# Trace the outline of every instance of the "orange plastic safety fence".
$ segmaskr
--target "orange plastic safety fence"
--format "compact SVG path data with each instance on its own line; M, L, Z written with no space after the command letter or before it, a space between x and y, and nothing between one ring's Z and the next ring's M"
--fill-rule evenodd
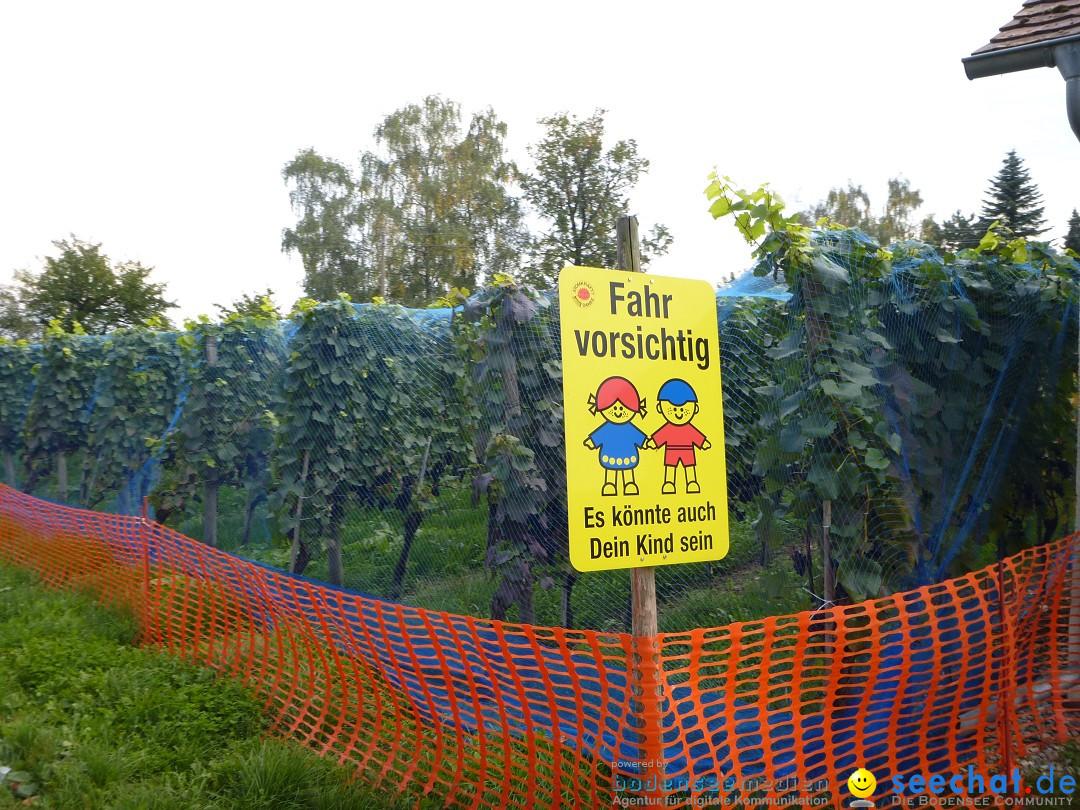
M870 769L878 780L877 806L890 791L892 776L1000 772L1030 747L1076 734L1080 696L1080 537L1073 536L945 583L860 604L647 639L593 632L505 624L405 607L307 581L210 548L155 523L54 505L0 486L0 560L35 570L49 585L81 588L138 616L144 642L244 681L263 699L278 731L354 768L359 779L389 792L432 793L450 806L532 808L610 806L614 803L716 805L788 800L819 806L847 804L847 776L858 766Z

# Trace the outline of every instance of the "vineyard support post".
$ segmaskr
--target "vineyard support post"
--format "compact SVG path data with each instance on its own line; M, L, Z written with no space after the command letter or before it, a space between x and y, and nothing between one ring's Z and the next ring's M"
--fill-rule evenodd
M298 494L294 520L290 558L290 572L296 574L302 573L308 561L309 556L301 541L301 525L302 507L310 459L310 450L305 450L303 454L302 467L300 482L300 490Z
M509 427L509 432L515 434L521 430L522 412L517 359L514 351L512 339L515 328L515 319L512 301L508 298L503 298L502 310L497 327L503 334L507 353L501 375L505 404L505 422ZM519 566L519 575L517 593L518 621L524 624L532 624L536 621L533 594L533 574L530 566L519 558L515 565Z
M658 617L654 568L650 566L636 567L631 570L631 601L634 677L632 706L639 737L639 757L638 770L650 784L656 784L656 795L664 794L660 787L665 775L660 708L660 682L658 637ZM637 217L624 215L617 220L617 269L641 272Z
M57 461L57 499L62 503L68 504L68 480L67 457L65 451L59 451Z
M219 484L216 478L217 472L212 472L204 483L204 499L203 542L212 547L217 547L217 521ZM213 368L217 363L218 357L217 336L208 334L205 338L205 352L207 366ZM205 392L208 400L212 392L209 390Z
M1005 773L1012 773L1012 750L1014 742L1012 732L1012 714L1015 708L1010 678L1012 677L1012 653L1014 641L1009 620L1009 611L1006 602L1006 590L1003 570L1004 560L999 557L996 568L998 591L998 605L1003 656L1000 665L999 688L996 696L998 708L998 726Z
M822 531L823 581L824 599L828 607L832 607L836 600L835 585L835 574L831 557L831 543L830 538L832 501L827 499L822 502Z
M404 510L404 540L403 547L393 573L390 595L392 600L400 600L404 581L407 570L411 548L420 524L421 513L418 501L423 487L427 469L431 440L429 435L425 445L421 461L418 480L414 489L409 503Z
M149 542L150 529L149 522L149 498L144 496L141 503L139 530L142 562L142 596L143 616L141 632L141 640L144 644L152 641L155 637L152 626L153 620L153 613L150 603L150 565Z

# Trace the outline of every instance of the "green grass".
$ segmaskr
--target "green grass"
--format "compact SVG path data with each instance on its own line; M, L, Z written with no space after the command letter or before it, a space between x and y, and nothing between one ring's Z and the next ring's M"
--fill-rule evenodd
M1055 797L1060 803L1056 806L1076 806L1080 799L1076 785L1080 784L1080 739L1069 739L1059 747L1053 747L1049 752L1045 750L1037 752L1034 757L1039 764L1022 768L1023 783L1032 788L1033 793L1038 790L1037 783L1040 776L1044 777L1043 786L1051 785L1051 791L1042 795ZM1071 776L1073 780L1073 787L1067 791L1061 789L1061 780L1063 776ZM1051 763L1053 767L1053 780L1048 779Z
M247 555L272 548L273 523L265 502L260 503L254 511L248 546L243 546L243 525L246 508L246 495L241 487L223 486L219 490L218 517L218 544L221 548ZM169 525L186 535L202 541L203 525L202 502L188 504L183 512L169 521Z
M34 806L53 808L177 808L375 808L414 807L416 802L387 799L348 782L349 772L293 743L267 739L262 704L238 684L171 657L131 646L135 632L130 620L75 594L42 590L31 576L0 567L0 763L14 770L0 786L0 808L20 806L24 798L34 796Z
M760 547L749 522L731 522L729 555L718 562L658 567L656 571L661 630L675 632L809 609L809 598L802 589L804 580L794 572L787 552L796 538L793 532L784 532L773 551L773 561L766 570L758 562ZM445 486L419 528L410 555L402 601L428 609L489 618L492 597L499 584L498 576L484 567L487 530L487 504L472 507L470 490L461 485ZM400 552L403 535L402 516L395 508L352 507L342 528L345 586L377 596L386 596ZM579 574L571 598L575 627L611 632L628 631L630 571L610 571ZM244 505L243 491L223 486L220 492L219 540L222 547L265 563L287 569L289 562L288 542L282 537L239 546ZM552 588L536 587L534 596L536 623L547 626L561 625L561 576L554 572ZM171 520L175 528L197 539L201 534L201 512ZM310 561L304 575L323 582L329 577L325 554ZM511 608L508 618L516 621L516 607Z

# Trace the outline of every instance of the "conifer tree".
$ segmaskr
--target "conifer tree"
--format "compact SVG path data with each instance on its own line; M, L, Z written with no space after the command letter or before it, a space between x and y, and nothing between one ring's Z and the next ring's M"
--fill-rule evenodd
M1080 215L1075 208L1068 221L1068 228L1064 243L1064 247L1080 253Z
M974 220L974 215L966 216L958 209L950 218L942 223L940 249L944 252L956 252L965 248L972 248L978 245L982 234L979 230Z
M988 193L988 198L984 200L978 230L984 231L996 220L1019 237L1034 238L1045 232L1042 201L1042 196L1015 150L1010 150L1004 159L1002 168L992 181Z

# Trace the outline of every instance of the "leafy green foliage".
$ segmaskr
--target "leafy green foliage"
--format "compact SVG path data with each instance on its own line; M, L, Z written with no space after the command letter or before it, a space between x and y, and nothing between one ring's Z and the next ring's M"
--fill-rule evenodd
M274 301L274 292L268 288L264 294L243 294L230 305L215 304L223 321L233 317L251 317L265 319L271 318L279 320L284 316Z
M482 276L516 269L528 238L519 201L512 192L518 169L505 155L506 127L490 109L473 115L465 129L459 104L431 95L418 104L409 104L386 117L374 131L378 151L364 153L356 170L308 149L301 152L285 167L283 175L290 188L290 199L299 218L296 227L284 231L283 250L300 254L304 264L306 295L327 302L342 292L364 301L377 296L411 306L427 306L452 286L474 288Z
M18 286L17 297L27 316L41 328L54 319L67 331L72 331L77 322L87 333L100 334L120 327L135 326L153 318L163 318L167 309L176 306L164 299L165 285L149 282L151 269L136 262L124 262L114 265L110 259L101 253L101 245L83 242L73 237L70 241L62 240L52 243L61 253L56 257L46 257L45 270L36 275L28 271L16 272Z
M184 510L206 484L216 487L228 483L246 488L249 504L268 486L269 463L284 366L285 340L277 320L261 309L258 316L234 314L217 324L204 318L186 323L186 330L176 341L181 352L188 391L178 428L166 438L166 474L151 498L160 519L165 520L172 512Z
M762 478L758 530L766 536L780 517L815 526L822 501L833 501L833 531L841 583L854 599L876 595L890 586L941 579L953 561L954 548L947 538L970 530L971 510L956 507L981 497L972 480L950 478L952 460L988 452L974 444L970 426L979 425L991 437L1015 430L1042 455L1048 446L1029 426L1010 423L1012 410L996 405L1002 378L1023 365L1020 388L1033 398L1060 398L1062 385L1071 385L1074 360L1056 364L1044 349L1061 333L1064 305L1074 299L1076 265L1043 245L988 232L977 248L943 259L925 245L904 242L886 251L856 230L812 231L783 215L782 201L765 188L750 192L733 188L727 179L714 178L706 191L714 216L734 215L737 229L756 245L756 274L781 274L791 292L785 333L767 347L769 383L754 390L760 395L753 475ZM917 466L904 461L904 449L919 456ZM1054 429L1058 436L1069 434L1059 420Z
M756 448L766 437L768 427L759 417L770 405L769 392L773 381L769 370L773 362L770 350L784 339L787 329L786 307L773 299L733 299L721 297L717 299L720 327L721 367L741 369L737 377L724 377L723 396L724 429L729 508L740 521L746 516L744 504L753 503L762 490L764 479L754 470ZM762 531L757 537L763 564L768 564L771 534ZM745 339L754 334L755 339Z
M24 443L23 427L27 414L34 383L33 367L40 363L41 345L31 346L24 341L14 342L0 342L0 451L10 454L16 454L22 451Z
M86 489L80 500L90 506L98 505L108 496L120 493L120 511L126 513L136 508L148 491L151 476L141 469L148 463L175 411L182 380L180 353L175 334L156 330L152 321L149 325L116 331L101 345L102 361L96 384L96 395L88 427L87 444L93 449ZM130 489L133 482L141 485L135 490Z
M278 485L273 504L281 526L294 528L297 503L302 498L302 537L316 537L331 557L330 578L341 584L340 529L347 504L352 500L397 508L412 515L412 533L419 524L420 513L443 474L456 468L471 449L470 439L454 416L456 384L445 375L446 346L400 307L386 304L356 307L343 298L323 305L302 301L293 319L296 327L284 380L284 396L275 462ZM293 569L301 571L314 551L305 545L297 549Z
M886 203L880 213L874 212L869 196L861 186L849 182L846 189L832 188L826 198L813 206L804 215L810 224L825 219L853 227L857 227L882 245L913 238L915 234L914 212L921 206L923 200L919 191L911 187L910 181L901 177L889 179Z
M639 156L635 140L621 140L609 147L604 145L605 111L598 110L583 121L563 113L539 120L547 130L541 141L529 149L535 163L534 172L521 180L526 199L547 223L547 229L538 240L536 266L528 274L528 281L542 287L553 287L559 271L566 265L601 267L614 267L616 262L616 220L629 212L628 194L649 168L649 160ZM656 224L643 241L642 264L647 265L650 257L666 253L673 239L665 226Z
M24 427L25 452L23 459L29 474L28 489L33 489L34 483L51 470L54 456L76 452L84 447L93 404L94 387L101 356L101 339L85 335L78 323L72 333L65 332L58 322L53 322L46 333L41 352L41 364L37 369L33 396L30 401Z
M486 492L490 502L487 562L501 573L502 581L492 600L492 616L503 619L510 605L517 602L520 622L533 621L532 592L537 573L556 565L565 572L564 588L572 587L574 575L568 564L561 364L550 348L559 344L559 328L556 313L546 296L503 276L465 305L454 335L459 351L473 367L475 387L471 400L482 396L480 409L486 416L476 447L482 470L474 483L478 492ZM555 582L544 576L540 582L549 587Z

